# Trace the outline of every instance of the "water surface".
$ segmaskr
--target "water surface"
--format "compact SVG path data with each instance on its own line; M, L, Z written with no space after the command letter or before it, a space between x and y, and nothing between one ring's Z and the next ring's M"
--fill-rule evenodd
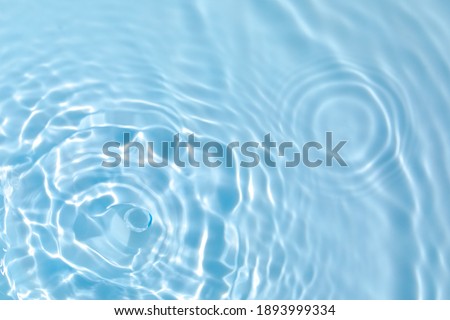
M450 5L448 1L195 1L0 1L0 299L450 299L450 166L449 138L450 28ZM170 141L173 135L194 133L202 141L260 141L268 131L276 141L291 141L298 146L308 141L323 141L330 130L336 139L349 141L341 151L349 167L296 167L214 168L140 167L134 162L130 167L102 168L102 145L129 133L134 141Z

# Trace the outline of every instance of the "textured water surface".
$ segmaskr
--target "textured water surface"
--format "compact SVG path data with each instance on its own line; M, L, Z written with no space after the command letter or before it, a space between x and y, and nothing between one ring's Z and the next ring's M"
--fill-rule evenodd
M450 100L450 3L446 1L141 1L24 1L0 1L0 299L194 299L450 299L450 152L449 148ZM308 141L324 142L326 132L332 131L335 139L348 141L341 153L349 166L272 168L262 164L254 168L139 167L133 157L131 167L104 168L102 146L106 141L121 141L125 132L135 141L170 141L177 132L184 139L192 132L202 141L217 141L225 145L232 141L261 140L267 132L278 142L292 141L297 147Z

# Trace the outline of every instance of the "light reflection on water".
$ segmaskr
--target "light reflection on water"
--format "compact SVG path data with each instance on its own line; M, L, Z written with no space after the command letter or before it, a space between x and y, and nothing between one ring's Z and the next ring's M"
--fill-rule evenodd
M450 116L448 87L450 72L448 59L450 6L446 1L350 2L242 1L213 2L102 1L65 3L47 0L30 4L19 1L2 5L0 16L0 226L0 299L167 299L171 298L234 299L369 299L450 298L448 196L450 155L447 141ZM328 130L339 140L349 141L343 152L349 167L243 168L137 167L102 168L102 145L108 141L120 141L126 131L137 141L170 141L175 133L194 133L203 141L258 141L269 131L276 141L306 142L321 141Z

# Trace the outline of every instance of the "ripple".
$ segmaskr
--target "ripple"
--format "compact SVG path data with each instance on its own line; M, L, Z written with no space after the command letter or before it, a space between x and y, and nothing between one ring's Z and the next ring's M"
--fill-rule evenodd
M333 132L333 147L340 141L346 141L341 155L349 167L340 167L336 161L329 170L308 170L303 173L316 182L318 188L325 193L338 188L358 193L374 187L373 181L381 182L402 168L398 157L411 147L411 126L410 107L402 89L390 75L376 69L371 69L336 59L325 59L320 61L313 61L300 69L286 81L286 86L281 92L279 101L283 108L283 126L278 129L285 136L295 138L296 142L319 141L325 146L325 132ZM326 153L325 147L317 153L323 157Z
M121 110L131 113L135 106L139 107L141 117L147 114L159 121L147 127L122 127L122 117L110 118L108 113L84 113L76 130L70 130L58 119L63 116L57 113L42 130L57 132L64 128L68 130L64 139L53 139L51 146L42 138L39 143L33 142L34 147L29 157L31 161L18 170L15 189L10 189L6 209L8 226L21 226L22 237L13 236L14 228L4 230L11 246L24 250L11 250L5 256L6 272L17 297L63 298L71 296L77 285L70 279L83 277L94 283L110 286L112 291L127 290L129 297L163 297L167 294L177 297L189 296L203 288L203 296L216 296L218 276L224 276L236 267L232 265L235 258L217 234L226 234L224 217L234 210L237 200L230 202L237 192L234 171L213 170L207 173L190 169L181 170L173 167L161 168L139 168L138 157L133 157L130 168L99 168L101 144L113 137L121 137L125 131L132 132L134 141L168 141L175 129L170 117L164 118L164 109L156 105L141 102L129 104L123 103ZM45 272L49 265L60 265L65 271L58 274L60 285L48 285L45 290L32 290L42 281L55 284L54 275ZM16 277L18 271L35 274L35 279ZM218 273L214 283L209 285L202 278ZM229 265L220 262L226 251ZM37 139L41 136L49 137L48 133L36 133ZM211 181L207 187L201 183L206 178ZM71 112L90 110L74 107ZM176 293L170 290L171 283L177 287ZM218 197L219 194L226 195L227 202ZM208 253L206 258L201 250L202 246ZM224 284L222 291L229 286ZM184 246L180 252L181 242Z

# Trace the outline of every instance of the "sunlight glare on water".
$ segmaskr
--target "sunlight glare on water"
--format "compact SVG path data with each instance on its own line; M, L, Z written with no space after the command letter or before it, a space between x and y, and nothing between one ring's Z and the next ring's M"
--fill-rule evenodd
M449 135L450 111L450 2L446 1L252 1L86 1L0 1L0 299L450 299L450 168ZM276 142L290 141L298 148L307 141L325 142L326 132L332 132L334 141L346 140L341 154L349 166L293 167L260 165L253 168L234 167L140 167L135 153L130 156L130 166L104 167L103 143L122 140L125 132L133 142L169 142L177 132L184 141L191 132L202 142L261 141L268 132ZM318 150L314 157L323 158L325 150ZM244 156L234 153L236 162Z

